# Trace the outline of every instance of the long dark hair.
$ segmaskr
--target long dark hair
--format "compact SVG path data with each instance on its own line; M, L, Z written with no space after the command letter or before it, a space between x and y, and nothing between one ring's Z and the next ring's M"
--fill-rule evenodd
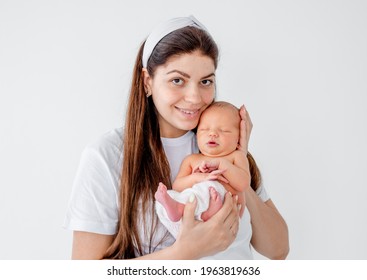
M142 243L139 234L138 218L142 219L144 225L154 229L157 221L152 202L159 182L165 182L170 188L170 167L162 145L158 120L156 109L151 98L146 98L142 70L142 57L144 42L138 53L134 69L124 129L122 174L120 184L120 208L118 228L114 241L105 254L104 258L133 258L137 255L143 255ZM205 55L213 59L215 67L217 67L218 57L218 47L209 34L203 30L193 27L184 27L173 32L164 37L155 47L148 61L147 68L149 74L152 78L158 66L165 64L171 56L193 52L199 50ZM139 215L140 202L142 207L141 213L151 212L154 218L148 221L144 220L146 215ZM149 240L153 239L154 231L151 230Z

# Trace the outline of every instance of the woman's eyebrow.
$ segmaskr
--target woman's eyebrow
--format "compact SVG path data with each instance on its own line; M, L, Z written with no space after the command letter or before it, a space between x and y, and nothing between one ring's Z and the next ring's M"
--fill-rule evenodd
M179 70L173 69L175 70L172 70L166 73L166 74L177 73L178 73L183 76L187 78L191 78L189 74L186 73ZM211 77L211 76L215 76L215 73L211 73L207 75L201 78L201 79L205 79Z
M215 73L212 73L206 76L201 78L201 79L205 79L211 77L211 76L215 76Z
M167 74L176 73L174 72L178 73L183 76L187 78L191 78L189 77L191 76L186 73L175 69L173 70L172 70L166 73Z

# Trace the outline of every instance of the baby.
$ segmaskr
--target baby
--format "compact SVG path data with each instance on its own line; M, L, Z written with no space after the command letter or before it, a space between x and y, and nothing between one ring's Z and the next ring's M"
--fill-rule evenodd
M187 156L182 163L177 176L172 186L172 190L167 190L166 186L162 183L159 184L157 192L155 193L157 214L161 221L176 238L183 213L185 204L192 193L197 197L198 202L195 214L197 219L206 221L220 209L222 205L225 192L229 191L233 194L243 192L250 184L251 179L248 160L246 155L243 151L237 150L240 134L240 120L239 109L227 102L214 102L202 113L197 130L197 140L200 153ZM238 201L242 205L243 201Z

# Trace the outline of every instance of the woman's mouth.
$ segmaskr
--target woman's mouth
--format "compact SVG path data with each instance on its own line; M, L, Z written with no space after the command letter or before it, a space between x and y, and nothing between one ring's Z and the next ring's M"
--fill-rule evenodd
M201 109L184 109L176 107L176 110L177 108L179 112L187 118L195 118L199 116L200 110Z

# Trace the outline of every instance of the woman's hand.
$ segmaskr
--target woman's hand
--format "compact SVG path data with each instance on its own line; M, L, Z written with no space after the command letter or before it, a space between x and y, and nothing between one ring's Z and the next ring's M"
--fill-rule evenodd
M248 145L250 137L250 136L253 126L250 116L244 105L243 104L240 108L240 115L241 119L240 128L240 139L236 150L240 150L246 153L247 155L248 149Z
M235 240L239 226L239 210L237 206L237 196L232 197L229 191L226 195L222 208L213 216L208 221L203 222L195 220L194 215L197 202L195 198L193 201L186 204L179 234L176 241L173 246L185 256L189 259L196 259L212 255L224 250Z

